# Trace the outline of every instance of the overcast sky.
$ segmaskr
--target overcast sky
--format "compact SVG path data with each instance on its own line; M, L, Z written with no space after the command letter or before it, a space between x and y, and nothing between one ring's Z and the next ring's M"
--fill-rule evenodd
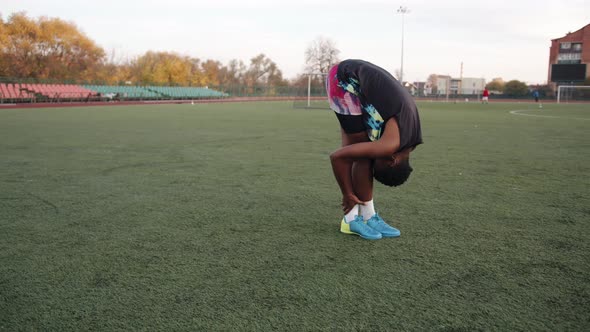
M317 0L150 0L137 1L119 0L70 1L62 0L0 0L0 13L5 20L13 12L24 11L31 17L45 16L56 17L72 22L109 53L114 50L118 58L138 56L149 50L170 51L203 59L215 59L225 64L233 58L247 62L257 54L263 53L276 62L286 78L291 78L303 71L305 50L314 39L321 36L331 39L340 51L341 59L356 58L370 61L392 72L400 67L401 58L402 18L395 12L402 4L411 10L405 17L404 79L423 82L431 73L458 75L463 61L463 77L518 79L531 83L542 83L546 82L550 40L561 37L570 31L575 31L590 23L590 0L500 0L492 1L434 0L381 1Z

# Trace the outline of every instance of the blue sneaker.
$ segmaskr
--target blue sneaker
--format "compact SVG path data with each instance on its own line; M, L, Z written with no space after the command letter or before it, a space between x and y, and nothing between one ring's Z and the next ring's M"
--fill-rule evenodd
M378 214L379 213L375 213L368 221L367 219L367 225L371 227L373 229L381 233L383 237L399 237L401 234L399 230L387 224Z
M354 220L349 223L346 223L344 218L342 219L340 229L341 232L347 234L354 234L358 235L363 238L369 240L377 240L382 238L382 234L376 230L370 227L364 222L362 217L357 215Z

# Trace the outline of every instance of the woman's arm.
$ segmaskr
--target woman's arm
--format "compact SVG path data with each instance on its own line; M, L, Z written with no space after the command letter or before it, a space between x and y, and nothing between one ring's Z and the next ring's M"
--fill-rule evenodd
M330 155L331 160L350 159L354 160L367 158L369 159L386 158L394 154L399 149L400 145L399 129L395 118L393 118L386 123L383 134L379 140L372 142L363 142L344 146L334 152Z
M354 160L363 159L367 159L386 158L392 155L399 149L400 142L399 135L399 130L396 119L392 118L386 123L382 136L379 140L372 142L365 142L348 145L337 150L330 155L333 171L342 193L345 198L354 194L352 183L351 171Z

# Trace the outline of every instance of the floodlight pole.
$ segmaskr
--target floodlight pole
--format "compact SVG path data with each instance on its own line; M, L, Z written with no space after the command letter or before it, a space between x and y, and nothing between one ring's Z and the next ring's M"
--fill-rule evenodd
M401 45L401 61L400 76L399 80L403 85L403 75L404 45L404 18L405 14L409 13L409 9L407 7L401 6L397 9L397 14L401 14L402 18L402 24Z

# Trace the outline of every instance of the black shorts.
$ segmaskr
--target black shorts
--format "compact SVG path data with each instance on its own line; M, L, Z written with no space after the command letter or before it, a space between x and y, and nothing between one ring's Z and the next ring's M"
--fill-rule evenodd
M364 121L362 115L345 115L335 112L334 112L339 122L341 127L346 133L351 134L366 131Z

